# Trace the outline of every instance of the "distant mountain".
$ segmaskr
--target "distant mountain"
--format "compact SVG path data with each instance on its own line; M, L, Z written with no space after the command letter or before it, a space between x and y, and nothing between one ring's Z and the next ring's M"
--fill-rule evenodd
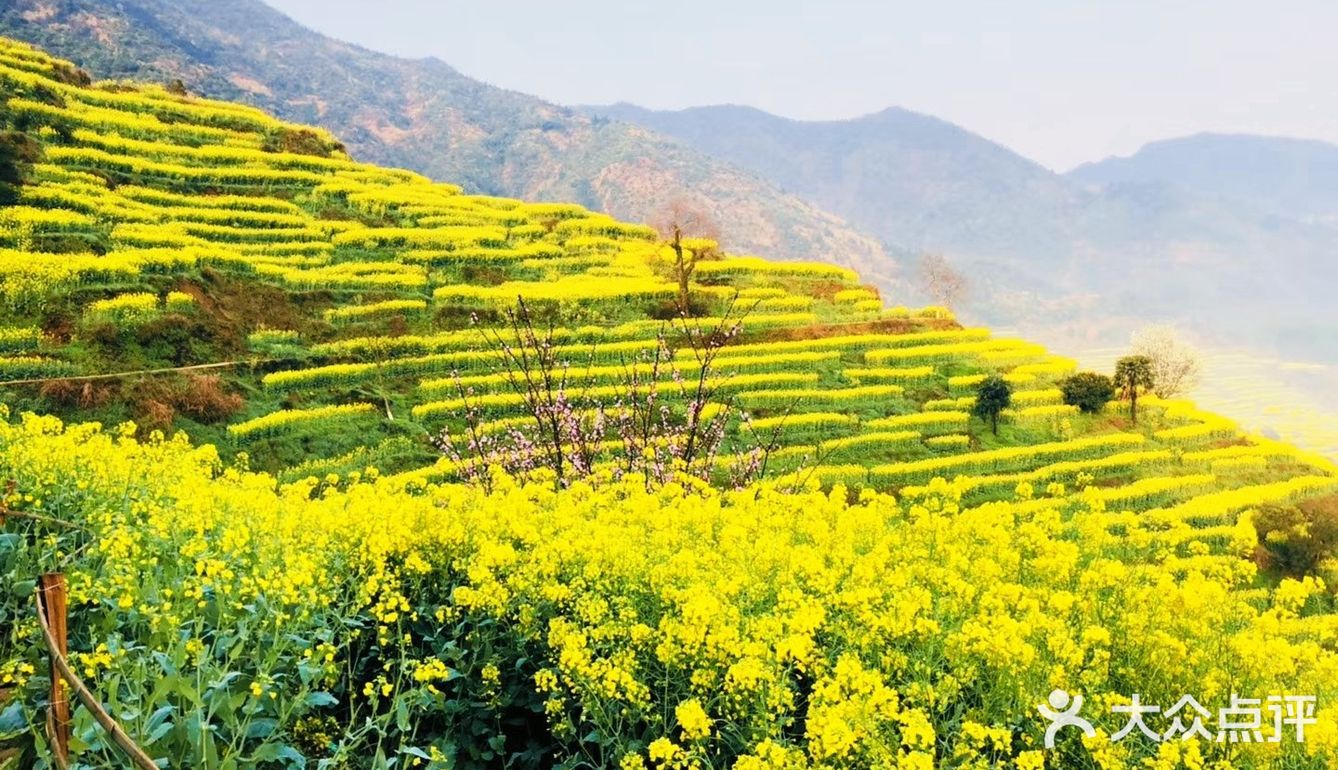
M1326 210L1323 196L1292 183L1295 201L1280 205L1181 181L1175 174L1105 180L1082 174L1062 176L964 129L935 118L896 108L850 120L810 122L786 119L747 107L720 106L665 112L622 104L582 108L589 114L637 123L749 170L875 234L904 256L939 250L966 268L976 287L971 309L989 322L1016 324L1057 343L1061 334L1078 346L1088 339L1120 340L1129 328L1151 319L1176 321L1223 342L1248 342L1338 359L1338 340L1324 341L1318 331L1338 327L1328 287L1338 282L1338 230L1314 213ZM1250 173L1259 180L1269 167L1282 180L1297 166L1281 158Z
M610 107L583 107L588 113L634 123L682 140L689 146L741 166L829 210L839 213L905 252L933 249L985 254L1011 248L1021 251L1064 246L1069 239L1061 221L1036 229L1037 214L1076 205L1083 196L1059 176L1003 147L940 119L895 107L852 120L811 122L789 120L750 107L710 106L671 112L652 111L625 103Z
M532 199L571 200L633 221L646 221L672 198L688 192L717 217L727 246L737 251L794 259L831 258L862 269L886 282L894 269L880 244L835 217L749 173L628 124L594 120L572 110L472 80L437 59L409 60L380 54L314 33L257 0L11 0L0 4L0 33L36 44L91 71L97 78L127 78L163 82L179 77L194 94L251 103L291 120L321 125L342 137L355 157L377 163L412 168L436 178L463 184L470 191Z
M1274 137L1206 133L1151 143L1129 157L1115 157L1077 167L1067 177L1085 184L1105 186L1135 184L1170 184L1195 193L1239 201L1286 216L1338 222L1338 146L1323 141Z

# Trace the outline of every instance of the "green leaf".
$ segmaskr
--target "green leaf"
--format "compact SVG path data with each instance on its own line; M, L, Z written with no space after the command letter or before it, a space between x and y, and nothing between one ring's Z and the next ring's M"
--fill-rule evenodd
M305 660L298 663L299 676L303 685L309 685L319 677L324 672L324 667Z
M333 706L338 704L338 699L334 696L327 692L321 691L316 691L307 695L305 700L308 705L314 707L324 707Z
M246 731L247 738L266 738L273 734L277 726L277 720L269 718L261 718L254 721L249 725Z
M407 732L410 728L411 723L408 705L404 698L398 698L395 702L394 710L396 727L403 732Z
M171 705L161 707L151 714L145 725L145 730L153 730L163 723L167 718L175 713L175 707Z
M152 656L162 669L166 675L173 676L177 674L178 670L169 657L161 651L155 651Z
M147 736L143 742L147 747L152 745L167 735L174 729L175 724L169 721L162 723L151 729Z
M16 701L0 712L0 739L9 737L26 731L28 726L27 718L20 702Z
M241 673L236 671L231 671L222 676L221 678L210 683L207 687L208 689L225 688L233 681L242 675Z
M22 581L17 581L12 584L12 594L17 597L26 599L32 596L34 592L36 584L36 580L26 580Z
M252 759L256 761L274 761L283 760L290 766L305 768L307 758L293 747L286 744L276 743L264 744L253 753Z
M199 693L196 689L194 683L178 675L172 675L167 678L172 681L176 692L195 706L199 707L204 703Z

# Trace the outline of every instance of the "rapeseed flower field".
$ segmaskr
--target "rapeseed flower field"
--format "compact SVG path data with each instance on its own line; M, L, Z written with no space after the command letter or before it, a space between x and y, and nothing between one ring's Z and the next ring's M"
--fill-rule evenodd
M1338 500L1338 470L1329 460L1259 436L1184 402L1141 396L1136 421L1122 401L1084 412L1058 388L1077 365L1029 342L959 325L947 309L893 307L847 268L729 254L704 238L688 242L704 258L689 272L661 233L568 204L501 199L350 159L335 137L245 108L131 83L83 83L72 65L6 40L0 43L3 139L28 152L16 201L0 211L0 761L54 767L46 718L53 675L33 605L38 576L59 571L69 580L70 663L109 714L150 757L180 768L612 768L648 770L806 768L1323 768L1338 764L1338 634L1333 595L1338 576L1324 513ZM583 452L577 475L469 451L524 430L536 399L516 381L517 349L540 356L563 385L548 392L571 433L558 446ZM649 393L664 422L710 426L710 465L686 461L680 433L652 434L629 460L612 432L582 434ZM124 767L127 760L86 707L73 709L72 767ZM1012 393L995 432L974 411L979 386L997 380ZM543 334L527 342L514 320L518 301Z

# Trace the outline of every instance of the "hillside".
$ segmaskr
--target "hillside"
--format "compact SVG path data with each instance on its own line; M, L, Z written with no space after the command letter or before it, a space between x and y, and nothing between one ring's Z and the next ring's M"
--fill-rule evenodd
M1316 360L1332 360L1338 350L1320 331L1338 322L1325 290L1338 276L1332 254L1338 245L1338 232L1297 200L1315 192L1314 205L1324 205L1322 171L1311 188L1302 185L1262 206L1258 198L1274 195L1276 187L1260 184L1257 195L1241 200L1176 177L1173 168L1158 176L1132 174L1120 184L1090 185L1083 170L1068 179L983 138L933 117L895 108L851 120L817 122L793 121L748 108L721 106L666 112L616 105L584 108L588 113L628 121L679 139L690 146L747 169L875 234L906 259L924 251L943 251L981 286L964 307L985 320L1019 327L1075 351L1095 341L1123 342L1129 331L1150 319L1175 321L1212 343L1253 345ZM1225 149L1203 163L1241 181L1296 177L1301 166L1280 154L1235 154ZM1253 163L1272 169L1250 172Z
M1338 146L1321 141L1259 136L1207 133L1150 143L1129 157L1114 157L1080 166L1066 175L1084 184L1101 186L1162 184L1174 185L1194 193L1243 202L1283 217L1309 219L1330 224L1338 222Z
M167 2L163 0L17 0L0 10L0 32L46 46L104 77L131 77L163 83L179 76L194 93L252 103L287 119L319 124L337 133L358 159L409 168L479 194L572 201L632 221L646 221L686 189L719 219L728 249L801 261L818 256L855 269L883 290L904 294L915 285L910 267L921 251L943 251L979 286L958 310L975 321L1013 326L1071 352L1125 341L1129 331L1151 321L1178 323L1209 345L1240 346L1317 361L1334 360L1338 346L1325 331L1337 322L1326 289L1338 276L1332 256L1338 237L1332 222L1294 197L1268 201L1210 194L1190 184L1156 179L1101 186L1056 174L962 128L899 108L848 121L803 123L730 106L661 114L625 106L572 110L479 83L434 60L405 61L313 34L255 0ZM1273 153L1271 178L1285 177L1290 155Z
M570 204L501 198L350 159L335 136L245 107L122 82L86 83L73 66L22 44L0 40L5 158L25 157L15 203L0 206L0 581L0 762L26 768L46 754L47 659L31 607L35 577L57 568L68 575L74 667L146 751L174 768L637 768L1098 767L1166 761L1318 770L1338 760L1338 654L1332 650L1332 542L1322 538L1338 507L1338 467L1182 402L1143 397L1081 412L1059 389L1075 365L1036 344L960 325L942 308L903 308L842 266L732 255L691 236L675 245L701 255L689 273L655 231ZM1320 707L1302 742L1264 722L1269 741L1117 742L1118 714L1101 712L1134 694L1165 705L1190 692L1217 709L1236 695L1313 694ZM1102 734L1087 742L1067 730L1050 750L1037 708L1058 687L1085 694ZM83 767L126 766L86 709L75 709L72 747ZM997 428L971 413L992 374L1013 391Z
M586 108L586 112L642 126L680 140L708 154L733 162L828 210L841 212L903 253L914 255L929 247L974 255L1029 251L1052 254L1067 246L1072 236L1062 231L1063 220L1045 221L1045 214L1081 205L1082 198L1058 176L1003 147L937 118L894 107L849 121L795 121L743 106L711 106L668 112L621 104Z
M438 180L451 180L473 193L533 199L571 200L631 221L648 221L673 198L689 193L717 216L728 245L736 251L796 259L828 254L889 279L895 274L879 244L834 217L752 175L632 126L591 120L567 109L470 79L438 60L403 60L326 38L302 27L258 0L18 0L0 6L0 33L40 45L104 78L128 78L165 84L179 77L193 93L252 104L292 121L317 124L337 133L357 159L413 169Z

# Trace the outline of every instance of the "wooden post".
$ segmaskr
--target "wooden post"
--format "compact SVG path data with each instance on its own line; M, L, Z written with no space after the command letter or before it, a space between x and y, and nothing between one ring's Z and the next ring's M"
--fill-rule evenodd
M58 656L63 663L68 654L67 619L67 589L65 577L62 573L47 573L40 576L39 585L42 596L46 622L56 647L52 650L51 675L51 706L48 715L48 730L53 744L52 748L63 765L69 761L70 706L66 693L66 686L60 674L56 660Z
M52 576L44 575L35 592L37 618L52 660L53 678L63 678L83 705L109 734L113 742L125 752L131 760L134 767L144 770L161 770L152 758L132 740L72 669L66 659L64 629L65 611L61 612L59 616L62 622L62 637L58 640L48 619L49 615L44 600L47 578ZM54 575L59 578L58 591L51 592L54 599L58 594L63 609L65 605L65 587L62 576ZM52 752L58 768L68 768L68 760L58 750ZM66 729L68 738L68 702L66 702ZM59 699L64 700L63 692Z

